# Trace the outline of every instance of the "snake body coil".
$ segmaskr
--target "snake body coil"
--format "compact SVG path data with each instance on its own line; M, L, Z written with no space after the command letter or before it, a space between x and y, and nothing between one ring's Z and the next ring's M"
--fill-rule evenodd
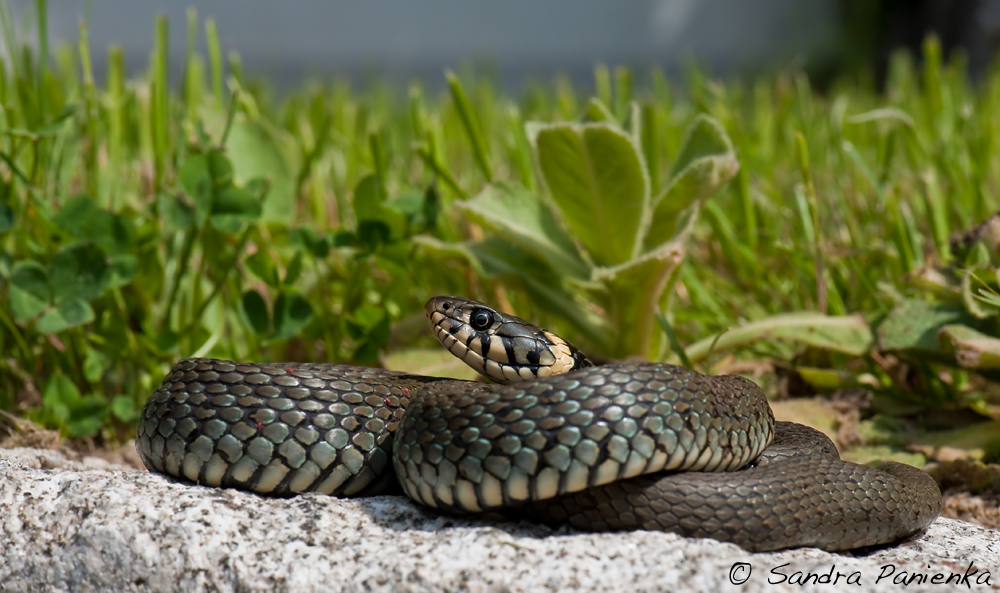
M311 491L344 496L378 492L396 476L408 496L431 507L467 512L514 507L549 523L567 523L586 530L653 529L734 542L751 551L810 545L833 551L890 542L925 528L940 511L940 493L929 475L904 464L887 463L879 469L841 461L831 441L817 431L795 424L775 422L762 392L754 382L735 376L710 377L673 365L651 363L592 366L585 356L557 336L473 301L436 296L425 309L441 342L471 366L505 385L449 380L364 367L305 363L252 364L194 358L177 363L147 403L140 419L137 446L144 463L153 470L209 486L238 488L276 496Z

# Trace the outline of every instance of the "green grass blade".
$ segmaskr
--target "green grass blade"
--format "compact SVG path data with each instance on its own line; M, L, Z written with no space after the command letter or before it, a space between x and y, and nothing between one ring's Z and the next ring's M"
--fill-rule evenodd
M944 265L948 265L952 258L949 238L951 234L947 207L936 175L933 169L929 169L920 176L923 184L925 204L929 218L930 228L938 259Z
M661 122L656 104L652 101L645 101L642 106L641 119L642 124L641 133L641 143L650 182L651 195L659 195L661 190L660 172L661 156L661 141L660 132Z
M87 29L85 21L81 20L79 24L79 49L83 78L83 113L86 135L91 141L85 144L83 173L85 180L84 184L88 193L93 196L98 196L98 173L99 169L97 156L98 146L97 120L96 105L97 101L94 80L92 71Z
M108 143L110 160L117 165L121 165L124 158L124 152L126 128L126 109L124 61L123 49L119 46L110 46L108 53L108 76L106 96L107 100L109 134Z
M612 89L611 76L608 67L603 64L597 64L594 69L594 73L596 92L596 97L603 105L608 106L612 105Z
M629 110L629 105L632 99L632 70L625 66L619 66L615 68L615 76L614 111L616 118L620 121L625 121Z
M449 71L446 76L452 98L460 116L465 133L470 143L475 162L487 182L491 182L493 177L487 152L487 145L480 128L478 119L461 83L455 74Z
M689 369L694 369L693 363L688 356L687 353L681 344L677 335L673 328L662 312L656 312L656 318L662 329L667 337L671 349L680 359L683 366Z
M38 62L38 74L37 79L38 87L37 92L38 108L43 121L47 118L47 108L46 103L47 91L46 86L48 74L48 66L49 56L48 51L47 4L47 0L36 0L38 44L39 57Z
M168 58L169 54L168 35L168 22L165 15L159 14L156 19L153 56L152 81L152 97L151 114L152 142L155 172L155 186L159 188L165 174L168 160L168 140L167 136L169 123L168 102Z
M224 99L223 92L223 81L224 71L221 48L215 21L212 17L205 20L205 35L209 56L212 92L216 102L219 105L223 104Z

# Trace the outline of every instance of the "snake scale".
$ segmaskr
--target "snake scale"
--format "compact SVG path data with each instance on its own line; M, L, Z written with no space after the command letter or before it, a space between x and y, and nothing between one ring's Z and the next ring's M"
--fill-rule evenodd
M940 512L941 495L932 477L911 466L889 462L877 468L841 461L833 443L819 432L797 424L776 422L759 386L739 376L707 376L677 366L655 363L592 365L585 355L556 335L472 300L435 296L424 309L443 346L497 384L452 380L365 367L311 363L246 363L194 358L177 363L145 405L138 427L137 449L148 469L207 486L237 488L280 497L312 491L341 496L379 493L396 480L409 497L428 506L459 513L509 508L551 524L567 524L586 530L649 529L732 542L752 552L802 546L841 550L891 542L924 529Z

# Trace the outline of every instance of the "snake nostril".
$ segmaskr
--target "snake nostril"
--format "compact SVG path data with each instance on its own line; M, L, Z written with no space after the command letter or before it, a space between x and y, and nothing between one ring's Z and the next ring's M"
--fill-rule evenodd
M442 308L444 311L448 311L451 307L452 306L448 303L444 303L442 304Z

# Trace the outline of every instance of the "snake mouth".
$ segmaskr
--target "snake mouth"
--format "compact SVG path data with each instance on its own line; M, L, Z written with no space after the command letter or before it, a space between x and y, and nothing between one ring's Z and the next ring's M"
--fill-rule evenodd
M433 332L443 346L455 356L484 376L505 384L562 374L591 365L590 361L574 347L558 336L517 317L502 313L482 303L458 297L438 296L430 299L425 306L425 312L431 323Z
M426 303L424 309L425 315L430 319L435 312L445 312L457 305L458 297L436 296L429 299Z
M425 314L431 322L432 330L439 342L455 356L482 375L503 383L510 382L501 368L496 363L488 365L488 359L471 347L474 341L480 343L476 332L468 322L468 310L477 302L455 297L437 296L428 300L425 306Z

